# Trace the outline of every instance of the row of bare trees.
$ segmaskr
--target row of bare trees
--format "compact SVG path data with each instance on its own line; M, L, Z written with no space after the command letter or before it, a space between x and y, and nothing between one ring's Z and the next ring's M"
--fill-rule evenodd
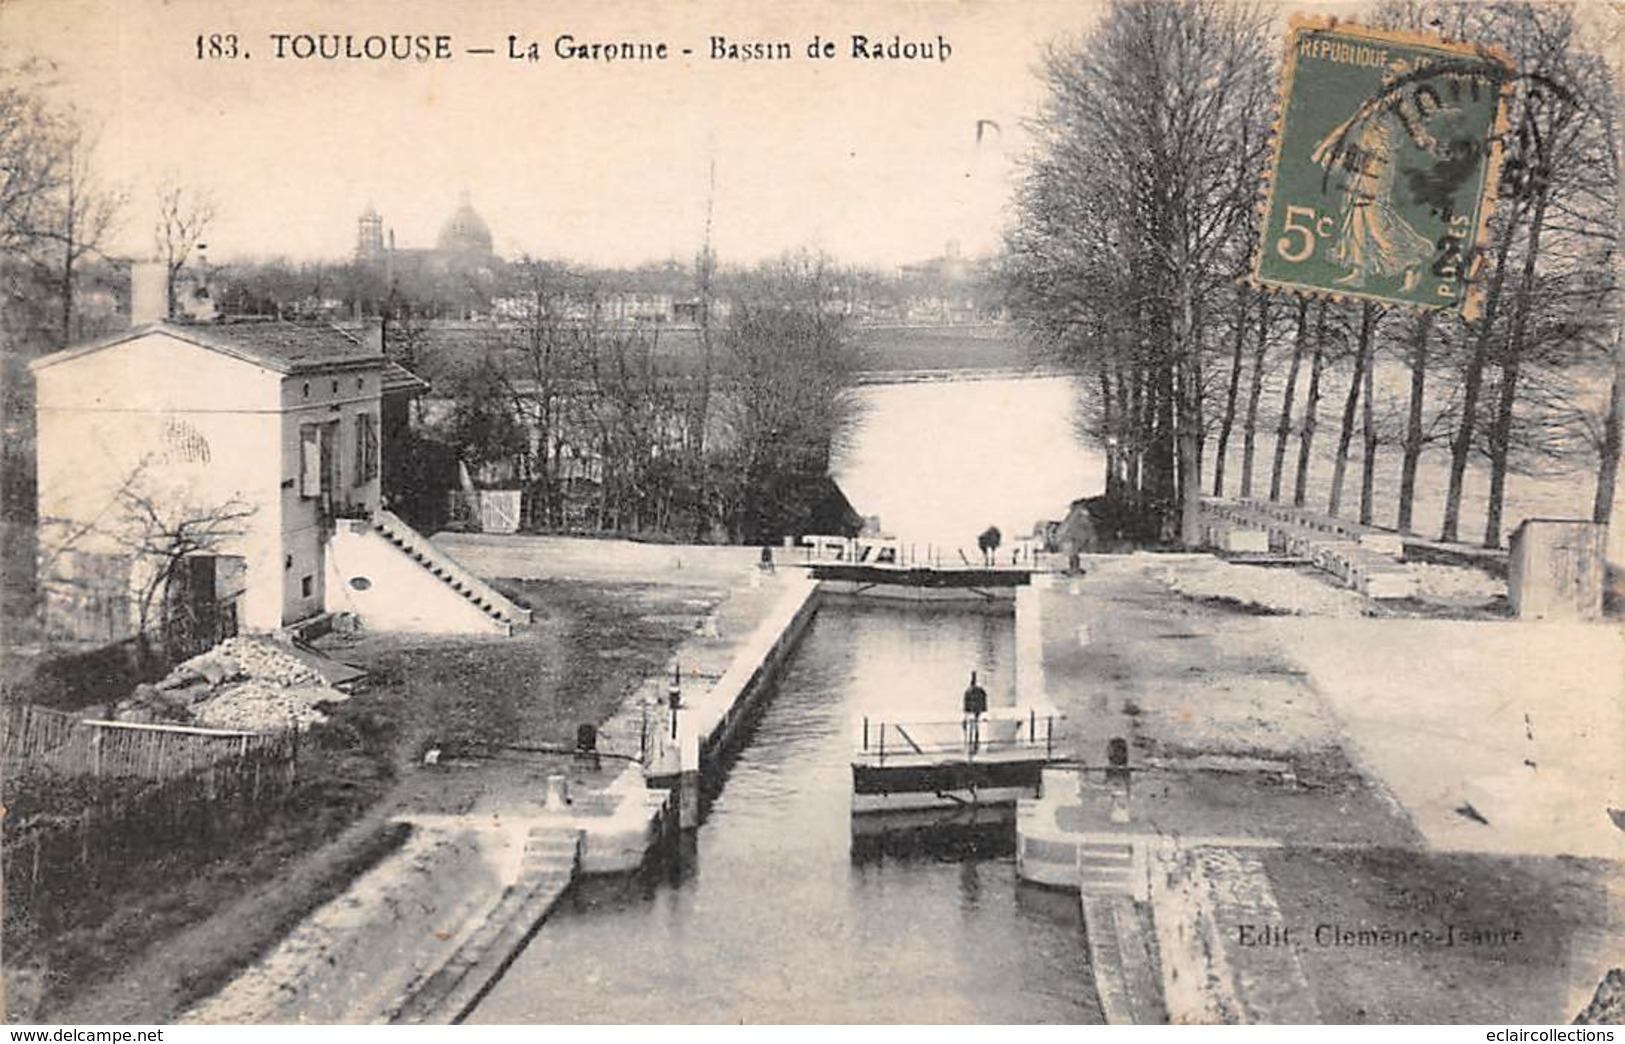
M807 530L826 492L830 459L857 417L855 382L860 363L842 318L829 304L832 282L823 259L801 256L726 277L716 286L704 257L699 268L703 304L696 330L680 332L608 320L599 309L604 290L591 276L556 265L525 262L505 322L489 326L479 358L446 381L456 405L440 431L470 466L525 490L525 524L543 530L575 529L760 543Z
M1464 492L1471 468L1487 473L1483 544L1498 547L1503 538L1508 476L1595 472L1594 518L1606 523L1614 497L1620 442L1619 344L1614 275L1618 169L1613 80L1604 60L1583 47L1572 7L1523 3L1391 3L1372 9L1364 20L1501 46L1514 58L1499 196L1476 273L1485 304L1476 320L1259 292L1240 282L1256 239L1256 199L1274 101L1280 27L1261 10L1210 0L1124 0L1113 5L1089 37L1053 47L1042 70L1049 93L1034 126L1041 140L1021 189L1008 269L1017 312L1052 350L1089 376L1084 428L1108 450L1108 494L1162 523L1162 536L1194 540L1194 510L1202 489L1307 505L1321 491L1328 514L1342 515L1359 439L1359 520L1413 531L1424 456L1436 448L1446 459L1440 537L1461 539ZM1397 492L1382 481L1377 468L1385 445L1399 449ZM1327 410L1338 420L1329 448L1316 437ZM1329 455L1330 478L1312 479Z

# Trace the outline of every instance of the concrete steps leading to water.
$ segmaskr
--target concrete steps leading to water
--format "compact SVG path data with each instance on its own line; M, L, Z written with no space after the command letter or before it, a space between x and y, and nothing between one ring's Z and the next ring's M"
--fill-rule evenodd
M518 879L511 885L481 923L443 964L409 986L390 1008L390 1024L456 1024L470 1012L512 962L570 886L578 866L579 832L573 827L544 825L531 828L522 854Z
M1166 1023L1153 935L1140 908L1131 897L1117 894L1105 895L1084 893L1081 900L1090 960L1103 1016L1110 1025L1148 1025Z
M1086 896L1123 896L1133 898L1143 890L1136 887L1136 872L1144 864L1136 857L1133 842L1108 838L1086 838L1077 843L1077 877L1081 893Z

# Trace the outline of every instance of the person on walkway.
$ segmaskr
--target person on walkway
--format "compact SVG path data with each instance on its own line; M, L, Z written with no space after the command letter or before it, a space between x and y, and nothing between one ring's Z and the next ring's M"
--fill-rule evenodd
M979 745L979 717L987 712L987 692L978 684L976 671L972 669L969 684L963 696L964 726L968 751L972 754L978 753Z

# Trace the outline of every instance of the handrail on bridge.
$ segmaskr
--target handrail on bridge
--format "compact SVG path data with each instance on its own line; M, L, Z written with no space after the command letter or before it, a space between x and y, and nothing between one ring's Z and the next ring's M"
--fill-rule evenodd
M985 714L948 719L893 721L862 715L859 757L884 767L889 754L892 759L936 756L974 760L976 756L1042 750L1046 761L1053 760L1056 713L1048 709L1042 715L1036 707L1022 708L1000 708ZM888 753L888 731L900 738L905 746L894 744Z

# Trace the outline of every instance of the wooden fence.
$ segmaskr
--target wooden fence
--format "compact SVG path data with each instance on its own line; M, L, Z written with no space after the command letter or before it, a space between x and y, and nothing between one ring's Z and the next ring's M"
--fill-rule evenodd
M245 757L256 751L281 747L281 735L174 726L80 719L77 715L26 705L9 705L0 710L0 757L11 774L43 768L69 776L124 777L159 780L185 777L224 760Z
M101 885L146 864L205 857L234 842L241 832L274 811L295 785L300 737L297 730L266 734L83 720L71 715L29 705L0 708L0 740L10 812L0 822L0 873L4 880L6 924L19 917L46 926L63 921Z
M92 788L86 802L71 811L46 811L0 820L4 838L0 848L0 874L4 877L5 913L8 924L21 917L48 930L68 920L81 902L107 882L159 861L183 867L194 858L206 858L237 841L248 829L274 811L297 782L298 733L292 730L263 740L243 754L214 762L189 774L156 780L114 781Z

